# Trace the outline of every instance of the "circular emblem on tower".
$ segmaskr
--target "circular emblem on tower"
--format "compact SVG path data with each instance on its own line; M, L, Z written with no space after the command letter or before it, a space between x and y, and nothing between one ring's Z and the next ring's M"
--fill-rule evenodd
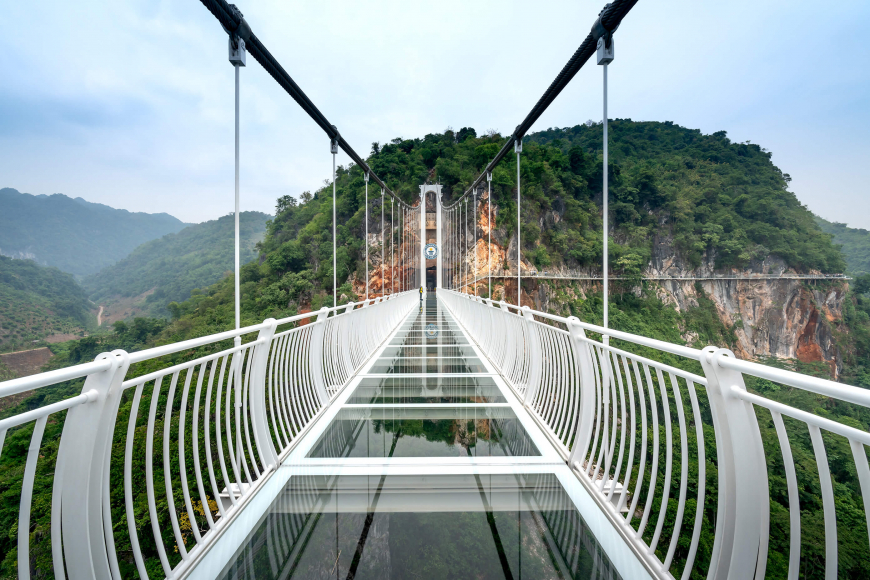
M425 245L424 250L425 255L427 259L435 259L438 254L437 245L431 243Z

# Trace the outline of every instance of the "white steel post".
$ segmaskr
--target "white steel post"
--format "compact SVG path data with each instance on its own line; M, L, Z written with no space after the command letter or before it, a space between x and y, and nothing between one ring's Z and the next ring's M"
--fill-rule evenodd
M367 299L370 297L369 292L369 280L368 267L369 263L368 240L369 211L368 200L368 187L370 172L366 171L364 176L365 186L365 265L366 291L365 298Z
M576 317L570 316L567 325L570 336L571 346L580 371L580 416L578 420L574 442L569 460L569 465L582 471L582 466L575 466L575 463L582 462L589 446L595 419L596 389L595 369L589 344L585 341L586 337L584 330L579 326L580 320Z
M240 195L239 191L240 171L240 67L246 66L246 53L244 40L234 35L230 35L228 40L229 60L234 67L235 83L235 125L234 129L235 147L235 189L234 222L234 320L236 329L240 329ZM235 368L235 384L241 384L241 368ZM241 346L241 337L237 335L234 339L234 346Z
M395 276L394 247L394 209L395 199L391 197L391 220L390 225L391 237L390 241L391 255L391 296L395 291Z
M385 191L382 187L381 196L381 239L381 260L382 264L381 271L381 296L386 297L385 276L385 241L384 232L385 228L384 217Z
M463 201L463 205L464 213L462 214L463 218L463 228L461 229L462 239L461 249L460 249L462 261L460 265L463 284L461 290L463 293L467 292L467 247L468 243L467 238L467 208L468 210L467 201L467 196Z
M250 369L251 374L249 387L250 407L250 413L254 437L261 463L265 467L277 467L278 461L278 454L274 446L269 427L266 394L266 371L273 337L278 324L275 319L271 318L264 321L265 327L259 331L257 340L263 342L257 346L252 354L253 359Z
M488 244L487 248L488 262L488 274L489 298L492 299L492 287L491 264L491 243L492 221L491 213L492 205L492 188L491 184L492 180L492 174L488 170L487 174L488 192L487 207L488 205Z
M528 407L534 403L534 399L539 385L541 368L542 368L540 339L534 324L534 317L529 306L523 306L521 310L525 329L527 342L526 346L529 353L530 365L524 398L524 406Z
M333 221L332 219L333 232L333 307L337 306L337 248L336 225L336 198L337 194L336 183L336 156L338 149L338 137L331 139L331 151L333 159L333 167L332 171L333 183Z
M426 274L425 270L426 266L425 254L426 234L426 198L421 189L420 200L420 254L419 252L420 266L418 269L419 273L420 287L424 288L424 294L426 291L425 285L426 279Z
M604 295L603 304L603 328L609 328L609 253L608 247L609 229L609 221L608 208L609 202L608 163L608 129L607 106L607 78L608 64L604 62L603 67L603 291ZM604 344L609 344L609 336L604 335Z
M767 536L769 532L769 491L766 459L754 406L734 396L733 390L746 390L742 373L720 366L719 361L722 357L735 358L731 351L710 346L704 349L700 362L708 382L708 393L716 437L717 459L719 478L715 541L713 546L709 578L764 578L767 558Z
M472 274L472 292L476 297L476 277L478 269L477 248L477 237L476 233L477 217L477 205L476 188L473 193L473 244L474 262L474 266Z
M609 151L608 134L608 114L607 110L608 98L608 64L614 60L614 44L611 32L609 32L599 38L597 44L597 63L603 67L603 205L603 267L603 325L605 329L609 328L609 228L608 201L609 193L608 174L609 166L608 155ZM609 336L603 335L603 342L609 345Z
M521 306L521 237L520 206L521 202L520 181L520 155L522 151L522 139L520 136L515 142L515 149L517 164L517 259L517 281L518 285L517 292L517 306Z
M99 354L95 360L109 360L110 366L104 371L89 375L84 382L81 393L89 396L90 402L70 409L65 420L57 456L57 469L61 471L55 475L55 484L52 491L53 499L60 502L60 527L66 564L72 578L109 578L119 573L113 538L106 534L105 519L110 516L102 510L108 503L109 460L115 423L122 393L121 385L130 363L126 351ZM20 570L30 570L29 554L23 550L19 553ZM55 560L55 571L64 569L58 568Z
M443 285L443 262L444 250L442 247L442 227L443 223L442 218L442 211L443 211L440 185L436 190L435 196L436 200L436 246L437 250L436 271L436 288L440 289Z
M323 343L325 326L329 312L329 307L322 307L315 322L310 341L309 353L309 366L313 379L315 390L322 406L328 404L329 399L324 378L323 365Z

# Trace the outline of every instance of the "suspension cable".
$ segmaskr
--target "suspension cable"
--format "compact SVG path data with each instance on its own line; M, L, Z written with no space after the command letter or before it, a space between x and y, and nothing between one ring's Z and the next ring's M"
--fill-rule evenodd
M599 38L616 30L626 15L639 0L614 0L603 8L590 32L522 122L516 128L496 155L475 179L464 193L448 207L452 207L479 185L507 154L516 141L521 141L525 134L569 83L595 52Z
M336 126L332 124L328 120L256 36L239 11L224 0L201 0L202 4L213 14L227 33L242 39L247 50L276 81L299 105L326 134L330 140L336 140L339 146L365 173L369 172L372 179L390 195L409 207L396 193L392 191L340 134Z

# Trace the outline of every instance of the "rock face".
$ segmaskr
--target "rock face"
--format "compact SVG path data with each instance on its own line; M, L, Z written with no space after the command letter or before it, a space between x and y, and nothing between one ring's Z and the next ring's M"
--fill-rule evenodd
M653 241L653 256L643 275L651 280L658 299L682 312L698 306L699 289L714 303L720 319L726 326L734 329L737 341L732 347L739 358L750 359L768 357L825 363L830 367L832 377L836 379L842 370L843 360L831 330L841 319L847 287L846 282L803 280L792 277L797 273L789 268L782 259L769 256L763 260L753 262L745 269L715 270L715 252L709 252L701 265L695 267L683 260L674 249L673 239L661 235ZM537 310L548 311L553 307L548 287L533 280L524 280L522 302ZM499 298L505 294L515 301L516 281L499 279L494 288L494 297ZM575 292L583 295L587 290L600 291L600 283L592 281L575 281L569 283ZM554 273L575 276L596 276L601 272L566 271L564 267L547 268ZM698 334L687 332L682 336L691 346L702 347L707 345L696 344ZM493 255L504 260L504 251L493 239ZM516 242L514 237L509 240L508 257L516 252ZM479 253L481 263L485 263L486 249L485 244ZM486 276L484 267L478 275ZM514 273L516 259L511 264Z
M842 369L842 358L833 339L831 325L842 319L842 309L847 287L845 282L834 283L803 280L787 277L796 274L781 259L774 257L751 263L747 269L723 271L714 269L715 255L708 255L700 267L692 268L680 259L668 238L655 239L653 258L645 274L649 277L694 278L698 280L657 280L657 294L663 302L672 304L679 312L698 305L696 281L704 292L715 304L720 318L725 325L734 328L737 339L735 354L742 358L772 357L810 362L826 362L835 378Z

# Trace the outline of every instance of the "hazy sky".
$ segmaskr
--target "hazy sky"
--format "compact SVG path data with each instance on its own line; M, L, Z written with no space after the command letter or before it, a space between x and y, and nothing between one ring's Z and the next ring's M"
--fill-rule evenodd
M135 211L168 212L190 223L212 219L233 210L233 69L227 60L227 37L211 14L196 0L75 1L8 2L3 7L0 55L0 186L35 194L59 192ZM870 229L870 2L859 0L832 3L795 0L640 0L616 34L616 59L610 68L610 117L670 121L708 133L724 129L734 141L750 140L773 152L773 162L793 177L792 189L811 210L826 218ZM588 32L604 1L382 2L239 0L239 5L256 34L359 153L367 156L371 143L467 126L509 134L530 109ZM277 196L315 189L331 176L328 139L251 57L242 73L242 208L272 212ZM589 62L531 131L601 119L601 68Z

